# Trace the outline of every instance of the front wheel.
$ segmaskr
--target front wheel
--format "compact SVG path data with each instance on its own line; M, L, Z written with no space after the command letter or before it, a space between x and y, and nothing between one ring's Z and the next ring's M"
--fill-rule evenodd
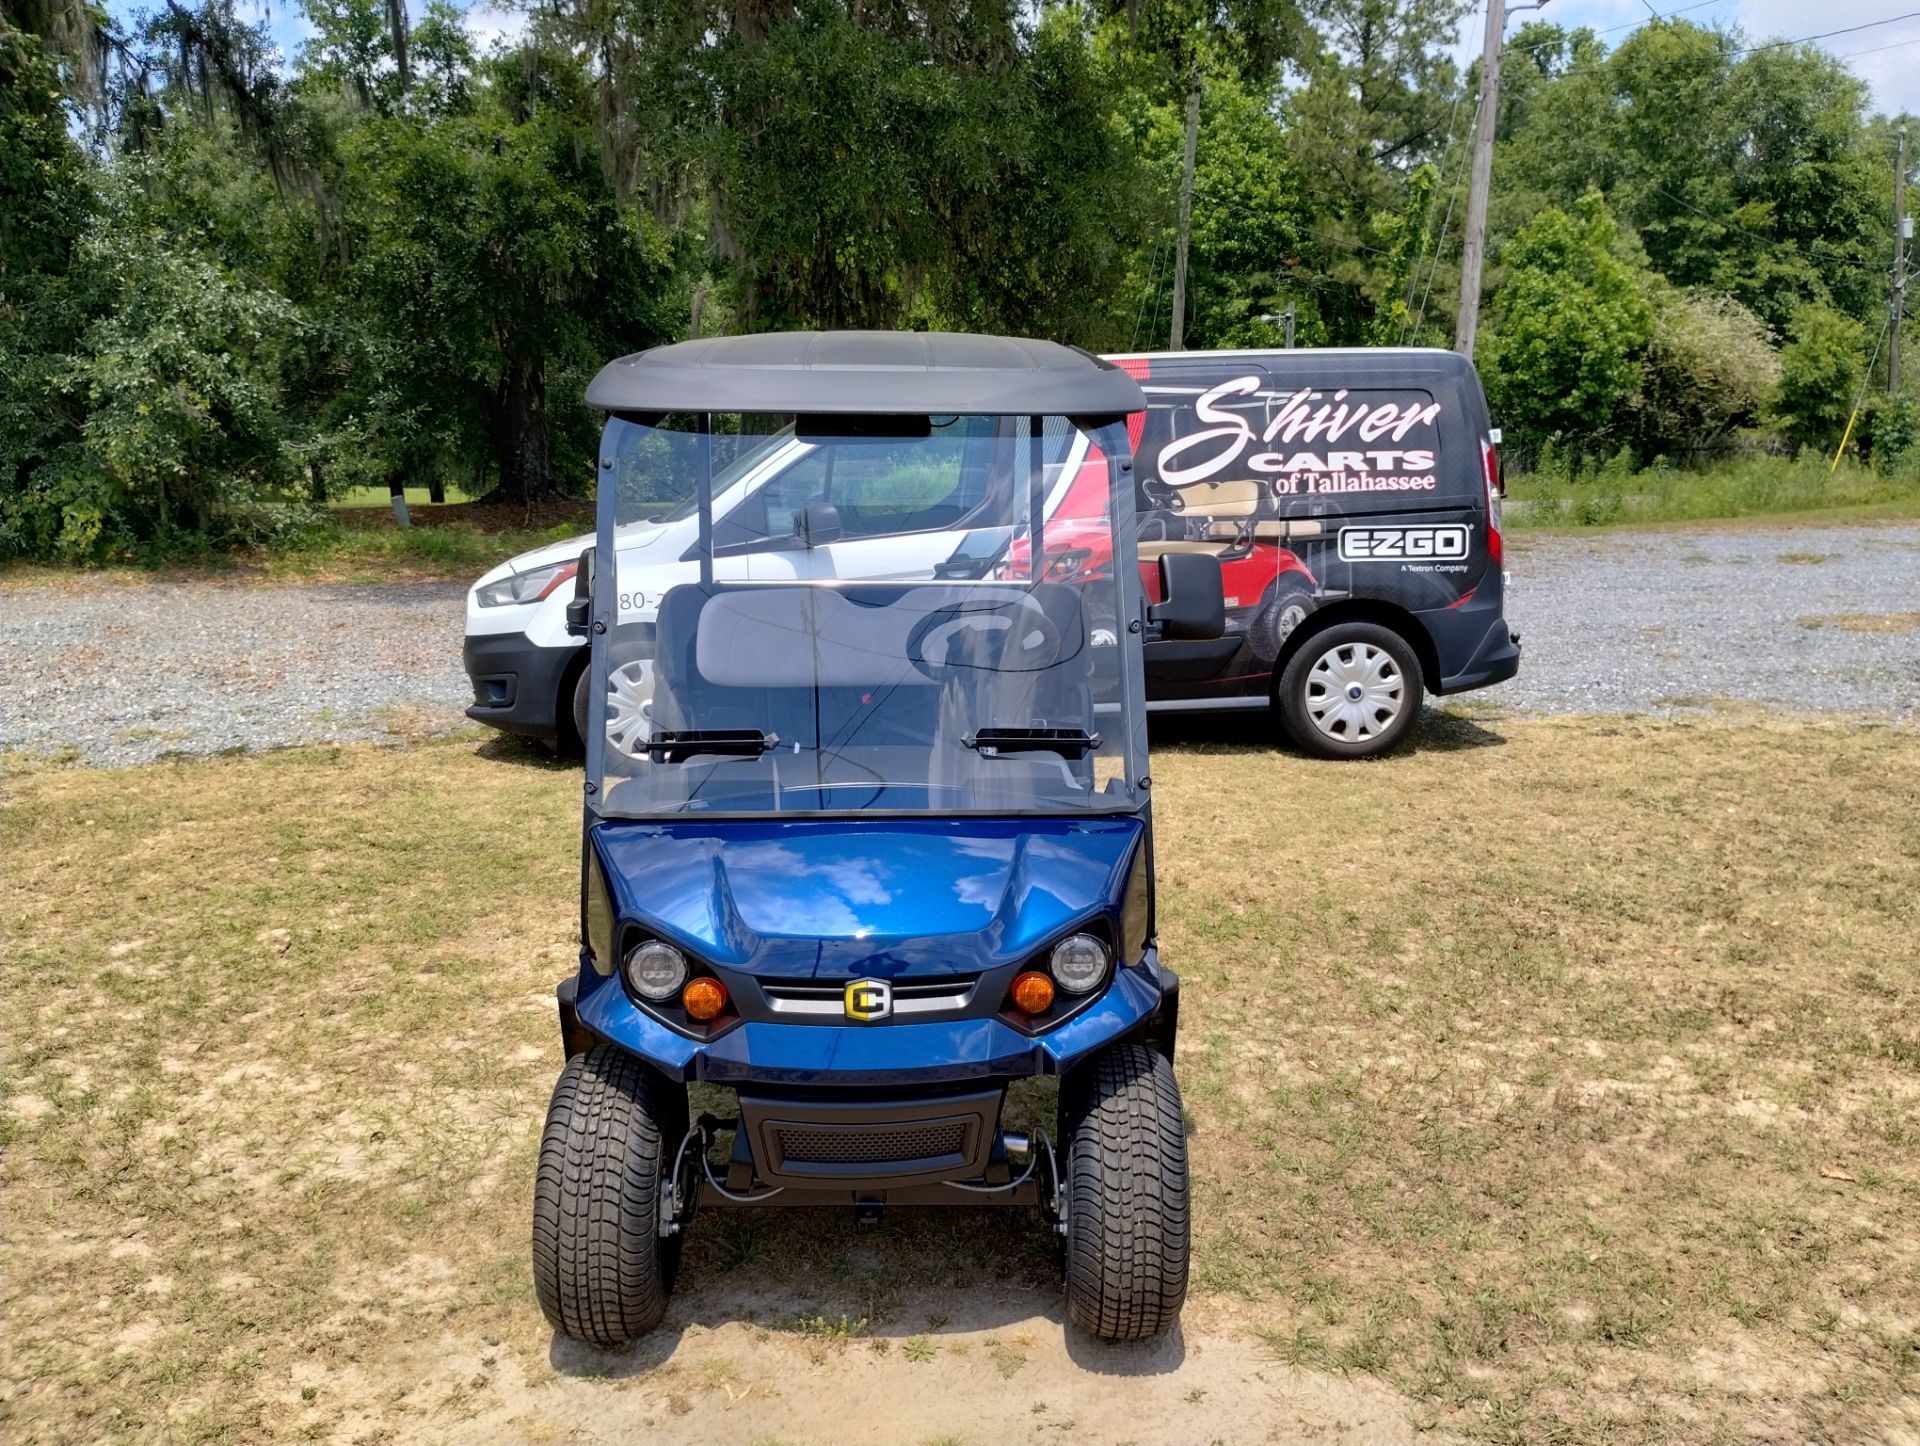
M610 747L631 757L642 757L652 733L653 662L650 654L616 658L610 671L607 704L607 740ZM583 753L590 726L590 683L592 671L590 663L578 676L572 703L573 722Z
M551 1326L569 1337L608 1348L650 1331L664 1316L679 1261L681 1235L660 1235L666 1166L685 1132L686 1098L634 1058L602 1045L569 1060L554 1089L541 1142L536 1180L532 1235L533 1272L540 1306Z
M1288 662L1277 687L1276 700L1286 732L1303 751L1324 758L1348 759L1374 756L1394 746L1409 731L1421 707L1423 692L1419 663L1408 643L1397 633L1372 623L1338 623L1307 639Z
M1171 1066L1163 1055L1139 1044L1114 1045L1074 1069L1064 1082L1061 1103L1066 1215L1066 1295L1069 1316L1079 1327L1102 1340L1145 1341L1171 1328L1180 1314L1187 1288L1190 1244L1188 1167L1182 1104Z

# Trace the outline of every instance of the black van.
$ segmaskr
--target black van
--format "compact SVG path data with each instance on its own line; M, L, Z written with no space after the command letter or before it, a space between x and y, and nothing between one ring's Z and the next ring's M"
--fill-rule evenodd
M1390 748L1413 723L1425 693L1449 694L1504 681L1518 672L1520 641L1504 620L1498 441L1472 363L1452 352L1428 349L1291 349L1122 355L1109 358L1140 381L1150 410L1132 419L1141 570L1151 588L1157 557L1176 550L1217 555L1226 581L1229 633L1217 642L1149 642L1145 650L1150 711L1201 711L1275 706L1295 744L1323 758L1366 757Z

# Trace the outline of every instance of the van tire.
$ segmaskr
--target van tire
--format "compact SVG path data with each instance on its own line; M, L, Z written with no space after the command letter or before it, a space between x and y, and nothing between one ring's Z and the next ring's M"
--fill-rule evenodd
M576 758L584 756L588 725L589 691L589 679L591 675L591 661L588 657L576 668L571 689L563 691L563 697L571 697L570 709L556 717L556 751L561 757Z
M1287 735L1303 752L1326 759L1358 759L1382 754L1402 740L1417 719L1424 697L1421 668L1415 649L1400 634L1371 622L1336 623L1306 638L1289 659L1276 687L1275 702ZM1346 699L1330 694L1330 686L1361 687L1364 695L1348 709ZM1385 710L1389 696L1393 702L1390 717Z
M1187 1290L1189 1267L1189 1180L1183 1109L1171 1066L1163 1055L1140 1044L1119 1044L1074 1068L1062 1084L1061 1113L1067 1216L1065 1266L1068 1314L1077 1326L1099 1339L1117 1342L1145 1340L1164 1333L1177 1322Z
M663 1174L685 1131L686 1098L634 1057L604 1045L570 1058L553 1091L539 1150L531 1239L533 1271L539 1305L550 1324L566 1336L601 1347L614 1347L649 1332L664 1316L678 1266L682 1235L659 1235Z

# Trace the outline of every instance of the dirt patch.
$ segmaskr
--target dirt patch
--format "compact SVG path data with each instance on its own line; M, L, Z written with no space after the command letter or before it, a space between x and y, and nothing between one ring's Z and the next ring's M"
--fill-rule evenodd
M1920 612L1901 612L1897 613L1847 613L1824 616L1802 616L1796 620L1801 627L1811 631L1827 628L1860 633L1909 633L1920 627Z
M916 1296L900 1301L901 1319L924 1323L916 1334L856 1329L823 1335L774 1324L788 1298L776 1291L694 1292L651 1339L623 1353L598 1352L558 1338L546 1345L481 1336L440 1336L377 1360L295 1362L275 1388L274 1427L283 1434L349 1440L362 1430L396 1429L407 1439L505 1446L544 1441L682 1441L802 1443L1097 1443L1179 1446L1267 1442L1355 1443L1408 1440L1417 1429L1403 1402L1377 1385L1284 1366L1226 1312L1198 1303L1174 1336L1140 1348L1093 1347L1026 1296L978 1293L957 1307L949 1297Z

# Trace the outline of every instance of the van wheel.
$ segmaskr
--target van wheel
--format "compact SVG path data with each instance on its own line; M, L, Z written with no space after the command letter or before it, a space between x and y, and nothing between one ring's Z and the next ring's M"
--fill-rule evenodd
M1186 1295L1189 1259L1189 1182L1183 1111L1171 1066L1163 1055L1140 1044L1123 1044L1108 1048L1071 1071L1063 1083L1061 1106L1066 1206L1066 1292L1069 1317L1084 1331L1106 1341L1139 1341L1161 1334L1176 1322Z
M664 1171L685 1132L686 1099L635 1058L605 1045L570 1058L554 1089L541 1142L535 1188L532 1236L533 1273L540 1306L550 1325L567 1336L602 1347L616 1346L650 1331L664 1316L678 1265L682 1237L659 1235Z
M640 756L652 732L650 705L652 687L651 654L635 654L612 668L608 700L608 742L614 748L631 756ZM589 725L591 663L582 670L575 687L572 714L576 734L584 754Z
M1312 610L1315 599L1310 591L1283 578L1259 607L1249 625L1247 635L1250 650L1260 662L1270 664L1278 657L1288 639Z
M1391 748L1409 731L1424 700L1420 669L1415 653L1401 635L1378 625L1357 622L1337 624L1311 636L1286 665L1275 694L1287 735L1303 750L1318 757L1343 759L1369 757Z
M589 704L589 680L591 673L590 658L575 672L571 695L571 709L556 716L556 754L566 758L584 757L587 732L587 712ZM570 719L572 728L571 734L566 730Z

